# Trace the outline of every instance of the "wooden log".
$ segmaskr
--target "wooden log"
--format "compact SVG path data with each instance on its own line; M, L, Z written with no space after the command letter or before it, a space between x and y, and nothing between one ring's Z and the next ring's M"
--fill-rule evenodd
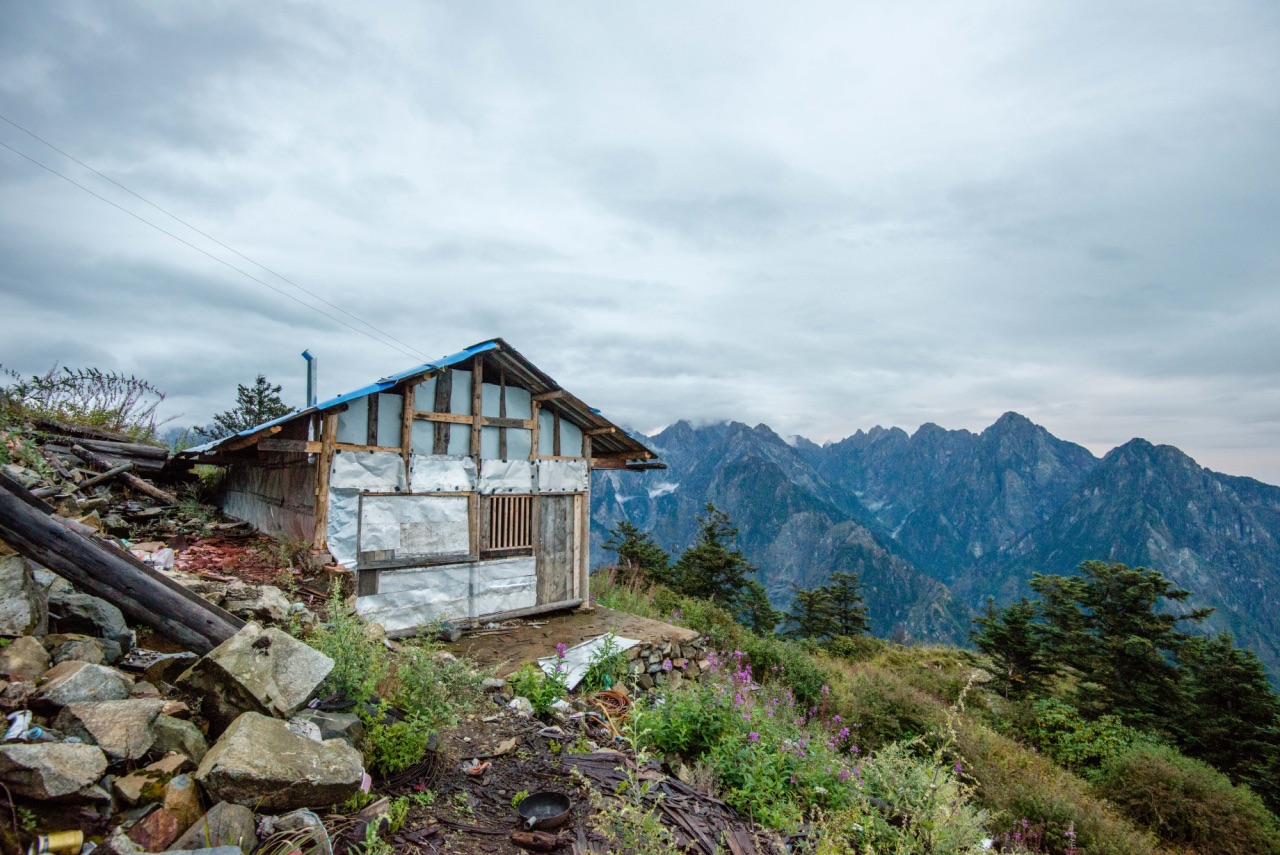
M126 463L118 467L111 469L104 473L88 479L81 483L75 486L71 492L79 492L98 485L130 471L133 467L133 463Z
M52 508L32 496L15 481L0 472L0 536L23 555L72 582L86 592L114 604L128 619L151 627L194 652L204 655L244 626L244 622L207 601L110 544L73 531L52 514Z
M117 442L132 442L131 438L125 434L117 432L77 425L45 417L37 417L32 420L37 428L50 433L59 434L68 437L84 438Z
M78 439L78 444L93 451L109 455L121 457L137 457L160 460L166 460L171 456L168 448L159 447L135 443L112 442L89 439Z
M483 370L484 360L482 355L476 355L473 360L472 381L472 413L473 419L471 427L470 446L470 456L478 460L480 456L481 444L481 426L483 395Z
M127 472L118 477L130 488L170 505L178 503L176 497ZM85 448L81 444L72 445L72 451L88 463L101 471L109 471L115 467L111 461Z

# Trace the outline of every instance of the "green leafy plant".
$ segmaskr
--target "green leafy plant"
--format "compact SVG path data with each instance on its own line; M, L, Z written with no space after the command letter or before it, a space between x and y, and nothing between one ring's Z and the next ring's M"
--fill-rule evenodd
M629 671L627 653L618 646L616 636L611 632L602 637L601 645L593 654L588 664L588 668L581 682L581 690L587 692L595 692L611 688L622 682Z
M511 805L513 808L517 808L521 802L529 796L529 791L522 789L514 795L511 801Z
M0 391L5 407L26 416L41 417L125 434L138 441L154 440L159 429L167 420L157 422L156 411L166 395L143 379L117 372L105 372L95 368L72 369L55 366L46 373L25 378L0 366L0 373L12 379Z
M538 715L546 715L554 704L565 697L567 693L566 679L567 673L564 661L566 646L561 642L557 647L557 661L551 673L531 664L527 664L511 677L510 682L516 695L527 698Z

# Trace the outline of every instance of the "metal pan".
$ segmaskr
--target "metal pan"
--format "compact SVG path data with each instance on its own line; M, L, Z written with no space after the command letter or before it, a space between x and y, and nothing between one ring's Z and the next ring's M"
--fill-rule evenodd
M526 829L533 830L554 830L564 825L569 819L572 805L568 797L559 793L548 791L541 791L528 796L517 805L517 811Z

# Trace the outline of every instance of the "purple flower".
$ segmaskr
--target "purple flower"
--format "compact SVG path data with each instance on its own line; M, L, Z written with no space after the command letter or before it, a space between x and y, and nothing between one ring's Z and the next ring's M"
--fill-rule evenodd
M759 738L759 733L755 731L751 731L748 735L748 740L753 743L758 742Z
M962 765L959 763L955 763L954 770L957 775L960 775L962 772Z
M567 643L561 642L556 645L556 649L558 657L564 659L567 648Z
M665 672L669 672L673 669L673 665L671 659L665 659L662 664L662 670Z

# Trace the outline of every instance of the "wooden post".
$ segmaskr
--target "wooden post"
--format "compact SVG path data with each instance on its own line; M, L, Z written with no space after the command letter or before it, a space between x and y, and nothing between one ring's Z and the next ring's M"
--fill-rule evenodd
M52 508L32 496L16 482L0 472L0 537L27 557L79 586L82 590L115 605L127 618L147 625L198 654L205 654L236 633L244 622L193 593L109 543L75 532L52 514Z
M590 598L590 483L590 465L592 449L592 438L584 433L583 442L583 453L586 460L588 477L586 492L578 497L579 504L574 506L579 512L577 523L580 529L579 535L581 546L580 560L581 564L579 569L581 581L578 595L582 601L582 609L588 611L592 609Z
M435 399L433 411L437 413L449 413L451 409L452 387L453 374L452 370L447 370L436 376ZM437 422L434 426L433 454L444 455L448 454L449 439L452 428L450 424Z
M531 404L532 423L531 428L531 441L530 460L536 460L539 455L540 433L540 417L541 403L535 400Z
M321 426L321 451L317 454L316 463L315 524L312 544L315 549L327 548L327 532L328 498L331 468L337 431L337 415L332 413L323 415Z
M499 374L499 410L498 417L505 419L507 416L506 405L506 394L505 371L500 369ZM507 458L507 428L499 427L499 443L498 458L504 460Z
M368 402L367 409L368 413L366 437L366 444L372 446L378 445L379 393L373 393L368 396Z
M561 419L559 413L553 410L553 449L552 453L554 457L559 457L561 453L561 444L560 439L561 435L560 424Z
M410 467L412 451L412 438L415 389L416 389L416 381L407 381L402 386L401 443L401 450L405 472L406 486L410 477Z
M478 461L481 453L481 432L483 397L483 355L476 355L473 362L472 387L472 419L470 445L470 455Z

